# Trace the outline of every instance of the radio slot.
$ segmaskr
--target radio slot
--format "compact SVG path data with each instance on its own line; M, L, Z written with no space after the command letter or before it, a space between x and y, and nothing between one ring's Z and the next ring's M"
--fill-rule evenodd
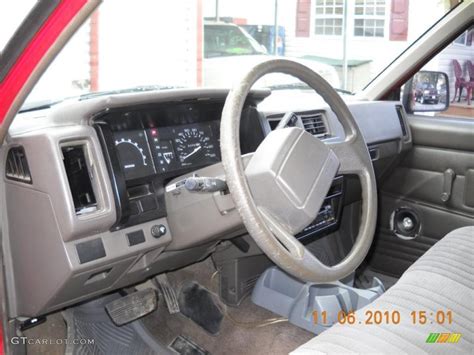
M338 229L339 226L340 216L342 209L342 203L344 180L342 176L338 176L334 180L322 205L315 219L305 228L300 233L296 235L296 238L304 242L308 242L325 235Z

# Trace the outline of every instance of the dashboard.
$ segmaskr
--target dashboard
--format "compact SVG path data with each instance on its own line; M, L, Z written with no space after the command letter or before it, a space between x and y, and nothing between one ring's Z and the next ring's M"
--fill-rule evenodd
M111 230L117 230L167 216L165 196L165 187L168 182L177 177L192 171L220 162L220 118L224 103L223 99L209 99L207 100L191 100L183 102L169 102L161 104L138 105L98 112L94 117L92 124L96 130L103 149L116 200L117 220ZM256 108L258 99L248 101L243 111L241 130L243 154L253 152L265 136L265 119Z
M171 192L168 188L196 174L202 177L225 177L220 154L220 119L228 91L209 89L183 89L160 92L115 95L67 102L45 110L20 114L10 129L8 142L0 150L6 167L22 169L4 173L7 224L9 228L9 254L18 256L11 261L10 274L15 276L15 294L10 308L14 316L35 317L119 288L126 287L163 272L176 269L204 258L214 251L220 241L246 234L231 195L226 191L210 193L188 191L184 189ZM336 116L321 102L298 91L292 96L258 90L249 95L242 112L240 130L242 159L244 166L260 143L286 112L292 111L299 116L305 129L326 142L344 140L344 131ZM401 106L395 102L348 102L348 106L358 123L373 159L378 177L404 149L408 149L411 141L409 128L405 123ZM336 178L316 219L297 236L303 243L340 228L344 207L359 199L357 180L346 176ZM31 276L48 282L32 283Z

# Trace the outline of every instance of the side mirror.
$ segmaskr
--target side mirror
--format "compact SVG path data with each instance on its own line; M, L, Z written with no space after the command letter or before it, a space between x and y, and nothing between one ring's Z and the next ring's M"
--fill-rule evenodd
M409 113L420 112L436 112L445 111L449 106L449 80L447 74L442 72L426 71L420 71L413 76L406 84L403 90L403 103L407 112Z

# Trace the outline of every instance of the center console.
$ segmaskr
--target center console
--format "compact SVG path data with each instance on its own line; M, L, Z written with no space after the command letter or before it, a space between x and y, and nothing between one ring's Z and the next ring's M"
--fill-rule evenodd
M284 317L291 323L316 334L320 333L341 321L349 312L358 310L372 302L384 293L385 289L382 283L375 277L372 282L372 287L365 289L354 288L350 283L337 282L329 283L305 283L287 274L276 267L270 267L260 276L252 293L252 299L253 303Z
M307 226L303 231L296 235L296 238L303 242L303 243L311 241L317 237L323 236L335 231L339 228L340 218L342 210L342 202L344 187L344 180L343 176L337 176L334 180L328 193L314 221Z

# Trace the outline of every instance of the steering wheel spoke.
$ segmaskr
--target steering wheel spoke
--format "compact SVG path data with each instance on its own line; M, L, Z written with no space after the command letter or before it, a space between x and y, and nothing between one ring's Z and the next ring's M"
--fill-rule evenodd
M328 147L334 152L337 157L339 161L339 165L338 174L355 174L359 175L364 169L366 165L364 161L362 161L361 156L359 151L360 147L360 144L356 144L354 140L340 142L328 144Z
M257 209L275 238L283 245L292 256L298 259L302 259L304 254L304 247L287 229L283 224L277 221L264 207L258 206Z

